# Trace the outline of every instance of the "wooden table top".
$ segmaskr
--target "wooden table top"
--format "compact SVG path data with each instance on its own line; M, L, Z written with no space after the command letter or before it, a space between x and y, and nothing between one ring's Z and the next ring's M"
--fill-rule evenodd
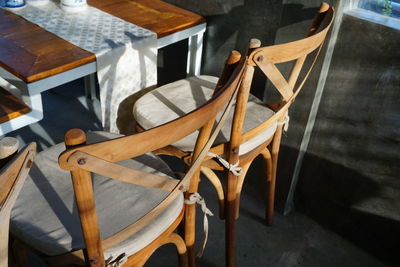
M0 66L7 70L21 79L26 82L33 82L74 68L92 62L96 60L95 55L72 44L28 21L4 9L0 9ZM88 4L110 14L157 33L158 38L198 25L205 22L204 18L193 13L158 0L88 0Z
M96 60L95 55L84 50L62 39L51 33L44 30L37 25L30 22L6 10L0 9L0 66L7 70L26 82L32 82Z
M200 24L205 22L204 18L196 14L164 2L159 0L88 0L88 4L114 16L157 33L158 39L168 35Z

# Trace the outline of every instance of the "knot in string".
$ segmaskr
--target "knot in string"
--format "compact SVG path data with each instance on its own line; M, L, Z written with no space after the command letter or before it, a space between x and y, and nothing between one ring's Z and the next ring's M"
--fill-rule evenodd
M287 112L285 115L285 119L282 121L277 123L277 125L284 125L283 129L286 133L288 130L290 118Z
M114 259L113 255L112 257L111 255L105 262L107 267L119 267L123 265L127 260L127 257L125 253L122 253Z
M242 168L237 166L239 166L239 161L235 164L230 164L229 162L219 155L215 154L211 152L208 152L208 155L218 159L218 160L222 165L236 176L240 176L242 172Z
M202 246L199 251L197 255L197 257L201 257L204 251L207 242L208 234L208 220L207 215L212 216L213 216L213 214L207 207L203 197L202 198L200 194L196 192L190 195L189 197L190 198L185 200L185 204L190 204L188 205L194 204L196 203L200 205L202 210L204 214L203 221L204 229Z

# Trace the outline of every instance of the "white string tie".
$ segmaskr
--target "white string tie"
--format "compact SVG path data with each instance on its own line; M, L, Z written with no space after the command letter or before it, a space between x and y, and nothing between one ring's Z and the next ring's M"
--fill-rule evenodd
M204 214L203 221L204 230L202 246L199 251L197 255L197 257L201 257L204 251L207 242L208 236L208 220L207 215L212 216L213 216L213 214L207 207L204 199L199 193L195 192L190 195L189 197L190 198L185 200L185 204L190 204L188 205L194 204L196 203L200 205L202 210Z
M282 121L277 123L277 125L284 125L284 128L283 128L286 133L288 130L290 118L287 112L285 115L285 119Z
M208 155L218 159L218 160L222 165L236 176L240 176L242 172L242 168L237 166L239 166L239 161L235 164L231 164L226 160L222 157L221 156L211 152L208 152Z
M125 253L123 253L121 254L113 260L113 259L115 257L111 256L105 261L107 267L119 267L123 265L127 260L127 257Z

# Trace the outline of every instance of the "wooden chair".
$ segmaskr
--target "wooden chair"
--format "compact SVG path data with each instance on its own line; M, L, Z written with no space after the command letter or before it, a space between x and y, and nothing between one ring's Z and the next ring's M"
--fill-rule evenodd
M65 148L63 142L38 154L37 160L16 204L11 217L12 232L15 238L16 257L21 265L26 263L25 253L28 249L36 252L50 265L63 266L86 263L91 266L142 266L154 251L163 244L172 243L176 245L182 267L187 265L186 245L180 236L174 232L182 220L186 206L189 213L194 207L191 197L196 195L201 163L206 155L222 125L221 120L210 138L216 115L227 105L226 118L238 89L244 68L244 61L239 66L235 60L237 67L231 77L217 94L198 109L177 119L153 129L129 136L120 136L104 132L85 133L78 129L69 130L65 136ZM190 169L181 180L174 178L174 173L162 160L150 152L168 145L200 129ZM195 233L187 231L194 228L194 220L185 220L186 228L185 236L192 240Z
M267 194L266 222L271 225L273 215L276 171L280 142L283 128L287 123L288 109L302 88L316 60L325 38L333 21L334 11L328 4L323 3L308 32L308 37L297 41L265 47L260 47L260 42L254 38L250 43L244 76L239 92L231 124L225 125L211 150L209 155L202 164L201 170L208 178L214 186L218 195L220 206L220 217L226 219L226 248L227 266L235 266L235 221L238 217L240 194L247 171L252 162L258 155L262 155L266 166ZM142 97L135 103L134 112L138 131L154 127L177 116L186 113L210 98L216 85L217 78L208 76L198 76L186 79L158 88ZM266 105L249 93L255 66L260 68L281 95L281 101ZM163 152L179 157L189 164L192 154L192 148L194 143L193 137L181 140L172 146L164 148ZM288 81L275 65L283 62L294 62ZM227 184L225 192L220 180L213 170L222 170L227 169ZM308 54L315 53L312 65L308 70L302 69ZM297 81L302 71L305 75L301 81Z
M18 151L19 146L16 138L6 137L0 140L0 185L1 183L0 192L0 267L8 267L9 222L11 211L32 165L36 149L36 143L31 143L19 152Z

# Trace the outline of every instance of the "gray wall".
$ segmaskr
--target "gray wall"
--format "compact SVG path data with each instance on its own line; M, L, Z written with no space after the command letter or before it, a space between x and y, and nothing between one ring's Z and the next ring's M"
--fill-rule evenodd
M230 51L235 49L243 53L245 52L248 42L252 38L256 38L260 39L263 45L270 45L274 43L276 32L279 27L282 9L282 0L209 0L199 1L177 0L166 0L168 2L195 12L206 17L207 21L207 30L205 35L203 55L202 74L205 74L218 76L221 72L226 58ZM265 80L261 74L257 73L255 78L254 93L262 98L264 90Z

